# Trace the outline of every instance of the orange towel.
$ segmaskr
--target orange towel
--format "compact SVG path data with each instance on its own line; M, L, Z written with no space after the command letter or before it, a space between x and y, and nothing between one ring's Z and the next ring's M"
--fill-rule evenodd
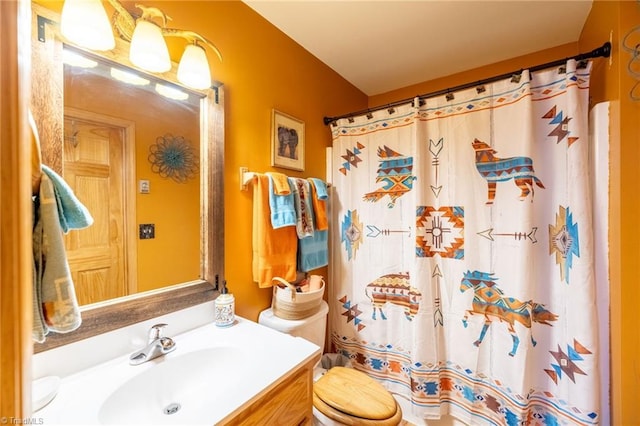
M285 174L273 172L269 172L268 175L270 175L273 181L274 190L274 194L279 195L290 195L291 191L289 183L288 178Z
M315 228L320 231L329 229L326 208L326 201L318 198L318 190L316 186L317 182L313 179L309 179L310 184L311 182L312 201L315 218Z
M295 227L291 226L275 229L271 225L269 201L269 181L267 175L257 174L253 189L253 233L252 237L253 255L252 267L254 280L260 288L272 287L272 277L279 276L288 281L295 281L296 277L297 236Z

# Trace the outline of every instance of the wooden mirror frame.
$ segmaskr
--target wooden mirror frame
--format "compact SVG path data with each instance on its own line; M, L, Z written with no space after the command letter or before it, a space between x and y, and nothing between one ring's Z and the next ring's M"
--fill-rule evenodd
M222 84L214 84L213 88L203 91L196 91L204 96L200 103L200 163L201 202L200 251L201 279L81 307L82 323L77 330L64 334L50 333L43 344L34 344L34 354L91 337L152 318L212 300L219 294L214 284L214 276L224 277L224 198L223 194L224 140L224 96ZM58 29L59 15L43 7L32 4L32 94L31 109L36 121L41 141L50 148L42 150L43 162L55 170L62 170L63 118L63 84L62 43ZM90 53L135 69L126 56L129 43L116 38L116 47L112 52ZM159 77L180 86L175 77L177 67L174 63L172 70Z

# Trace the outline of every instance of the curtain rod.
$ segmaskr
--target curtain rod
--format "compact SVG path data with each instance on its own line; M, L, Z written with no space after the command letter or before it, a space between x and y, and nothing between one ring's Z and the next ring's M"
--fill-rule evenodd
M590 52L577 55L527 68L531 72L539 71L545 69L565 64L568 60L572 60L580 61L592 58L603 57L609 57L611 52L611 42L606 42L600 47L595 49ZM443 95L473 87L479 86L517 75L522 73L524 69L519 70L499 75L485 79L429 93L415 96L421 100ZM332 117L324 117L323 121L326 126L340 119L352 117L405 104L416 99L412 97L372 108L362 110L343 115Z

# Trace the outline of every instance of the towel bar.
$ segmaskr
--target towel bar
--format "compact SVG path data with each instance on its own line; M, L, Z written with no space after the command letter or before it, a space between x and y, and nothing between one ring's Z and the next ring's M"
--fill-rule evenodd
M250 172L248 168L246 167L240 167L240 191L244 191L248 190L248 184L256 177L256 173L254 172Z
M252 172L246 167L242 167L242 165L239 169L240 179L240 191L244 191L248 190L248 186L253 180L256 176L257 174L256 172ZM332 185L329 183L326 184L329 188Z

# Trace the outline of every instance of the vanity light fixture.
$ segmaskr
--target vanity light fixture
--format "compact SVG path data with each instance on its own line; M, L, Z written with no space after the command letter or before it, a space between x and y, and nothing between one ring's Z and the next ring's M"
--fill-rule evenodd
M61 15L61 32L63 36L81 46L93 50L104 51L113 49L115 46L115 39L105 10L100 0L66 0L63 7Z
M199 34L191 31L165 27L170 18L159 9L136 4L136 8L140 10L142 14L134 15L121 4L119 0L106 0L114 10L110 23L101 0L65 0L61 19L62 35L73 43L92 50L109 50L115 47L113 36L114 31L121 39L130 42L129 58L134 65L143 70L154 73L162 73L171 70L171 63L165 37L182 37L188 42L178 67L177 77L179 82L186 87L202 90L211 87L211 73L206 52L204 46L208 46L222 62L222 55L215 45ZM103 31L106 26L113 42L99 44L91 40L101 27ZM94 21L93 15L99 21ZM162 21L160 26L156 21Z

